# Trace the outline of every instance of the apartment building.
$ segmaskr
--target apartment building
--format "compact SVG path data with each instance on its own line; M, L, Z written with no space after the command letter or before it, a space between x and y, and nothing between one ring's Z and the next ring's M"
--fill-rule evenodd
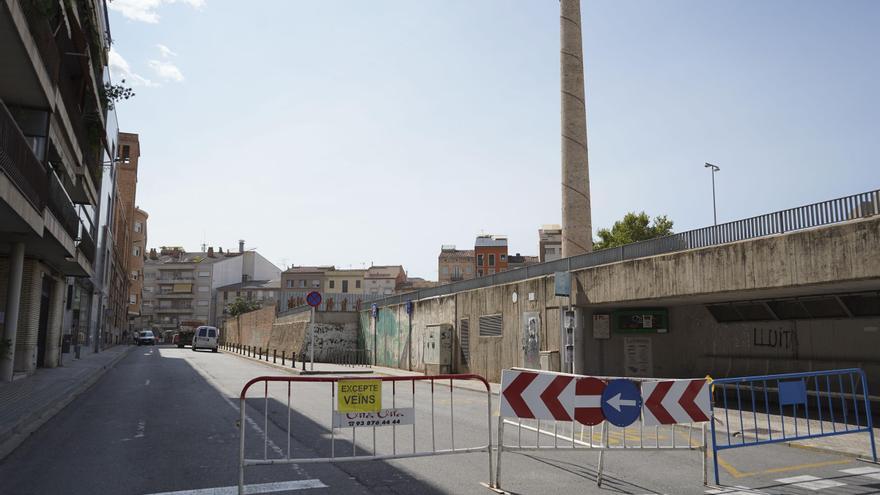
M508 269L508 240L506 236L494 235L481 235L476 238L474 251L475 259L475 268L477 277L491 275Z
M438 279L440 283L449 283L461 280L471 279L475 277L475 250L458 250L455 245L443 245L438 259Z
M237 298L258 303L262 307L275 306L280 296L281 284L280 278L273 280L251 280L244 283L235 283L220 287L215 291L214 316L215 325L219 328L224 328L225 323L228 316L228 305L234 303Z
M104 171L116 153L116 115L103 95L104 84L110 82L107 60L110 43L109 29L103 1L83 0L76 2L0 2L0 120L0 304L0 381L10 381L15 374L31 374L39 367L52 367L60 364L62 336L74 330L88 339L94 304L92 295L102 282L96 272L100 244L104 198L112 202L114 192L103 189L105 184L113 181L113 167Z
M147 236L147 226L148 214L139 208L134 207L134 216L131 223L131 247L129 271L130 280L129 287L128 307L129 331L139 331L145 327L141 318L143 297L144 264L146 256Z
M533 256L521 255L519 252L514 255L509 255L507 259L508 261L508 270L511 270L525 267L527 266L536 264L540 262L539 256Z
M556 224L546 224L541 227L538 232L539 236L539 256L540 262L544 262L556 260L561 258L562 236L562 229L560 225Z
M142 311L143 324L160 332L176 330L181 321L195 321L216 326L218 314L222 315L222 311L215 306L223 302L217 300L216 290L234 283L247 283L253 280L266 280L279 279L281 272L277 267L255 251L244 251L243 241L238 252L219 253L210 248L203 252L186 252L182 247L164 247L157 251L152 249L144 263L144 281Z
M400 286L405 283L407 276L406 272L401 265L392 265L390 266L371 266L366 272L364 276L365 282L365 294L373 296L380 295L389 295L399 291Z

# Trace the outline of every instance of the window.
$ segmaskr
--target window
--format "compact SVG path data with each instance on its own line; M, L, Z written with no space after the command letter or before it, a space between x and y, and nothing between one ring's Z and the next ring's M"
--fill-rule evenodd
M489 254L488 256L489 266L495 266L495 255L493 254Z
M209 292L209 287L207 286L199 286L198 288L198 292Z
M388 288L384 289L384 295L389 295L393 293L392 289Z
M483 264L483 256L484 255L480 254L478 255L477 256L477 266L482 266Z
M132 304L136 304L137 302L137 297L135 294L131 294L129 299L129 303Z
M355 284L356 289L360 289L361 287L361 281L356 279Z
M502 336L502 314L493 315L481 316L479 319L479 335L485 337L498 337Z
M347 280L343 280L342 283L342 292L347 294L349 286L349 281Z
M314 289L320 289L321 283L321 281L319 280L311 280L311 287Z
M139 246L135 246L132 252L133 256L138 257L140 256L141 252L140 253L140 248Z
M136 271L132 271L130 275L131 275L131 280L138 280L138 272Z
M472 274L473 272L473 267L471 266L467 266L466 269L466 273L468 274Z
M331 289L335 288L335 282L334 280L330 280L329 283L329 288Z
M443 275L447 275L449 273L449 269L448 266L443 266L441 271Z
M128 163L130 160L130 145L123 145L122 148L122 154L121 158L122 158L124 162Z
M293 288L293 280L287 280L286 283L286 288Z
M138 233L141 232L142 228L142 223L140 222L135 222L134 227L134 232Z
M208 329L208 337L213 338L215 338L217 335L216 330L212 328L210 329Z
M202 328L199 329L198 334L199 337L206 337L207 335L207 328L202 327Z
M306 288L306 280L297 280L298 284L297 284L299 288Z
M507 261L507 255L505 254L501 254L500 257L500 261L502 262Z
M210 272L204 271L200 271L199 273L199 277L208 277L210 276Z

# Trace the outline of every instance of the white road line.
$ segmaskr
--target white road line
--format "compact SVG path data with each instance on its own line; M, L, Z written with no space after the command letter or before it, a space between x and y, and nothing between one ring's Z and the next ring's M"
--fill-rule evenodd
M777 482L790 485L796 487L816 491L829 488L844 486L847 484L831 480L824 479L808 475L804 475L793 477L774 480Z
M147 379L145 383L145 386L149 386L150 384L150 379Z
M318 479L311 479L307 480L301 480L245 485L244 489L244 493L249 495L308 489L319 488L328 488ZM227 486L223 487L155 493L150 495L237 495L238 491L238 486Z
M840 470L840 472L852 475L862 476L877 480L880 480L880 468L866 467L861 467L859 468L855 468L843 470Z
M711 495L769 495L768 493L758 490L752 489L748 487L742 486L736 485L738 486L708 490L704 493Z
M145 428L146 424L145 420L140 420L138 423L137 428L137 432L134 437L135 438L141 438L145 436Z

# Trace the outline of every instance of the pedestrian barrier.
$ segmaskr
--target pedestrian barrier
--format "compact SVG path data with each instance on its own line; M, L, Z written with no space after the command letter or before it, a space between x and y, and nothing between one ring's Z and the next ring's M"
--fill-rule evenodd
M252 357L284 366L288 364L295 367L295 362L296 353L291 350L289 360L287 350L280 350L276 348L267 348L246 346L235 343L226 343L219 345L222 349ZM355 367L371 367L369 351L364 349L333 349L322 352L315 360L316 363L324 363ZM301 359L308 359L308 355L301 355Z
M502 452L552 450L598 450L597 485L602 485L606 451L624 450L632 451L694 450L701 454L703 485L707 483L707 423L710 416L709 389L706 379L676 380L672 379L598 377L513 368L502 372L495 483L490 488L501 492ZM506 426L517 427L513 435L506 431Z
M712 439L715 483L719 483L718 453L723 450L849 434L868 433L873 461L877 463L877 457L866 375L860 368L836 370L716 379L712 381L713 395L711 435ZM716 423L723 425L722 429L716 428ZM720 404L723 413L716 409Z
M239 494L244 493L245 467L285 464L326 463L395 459L464 453L488 452L489 485L493 484L492 421L492 403L489 383L478 374L403 377L371 376L265 376L254 378L244 385L240 395ZM486 431L463 424L457 425L454 390L462 382L477 382L477 393L486 393ZM248 455L245 431L250 426L262 439L260 456ZM248 407L255 408L262 417L262 426L247 414ZM262 388L262 397L247 399L248 391L255 387ZM307 428L309 422L318 424L318 434ZM279 438L286 438L286 451L276 443ZM308 400L295 400L299 394L311 393ZM315 392L326 395L324 399L314 400ZM270 395L270 383L281 385L281 390L274 386ZM329 430L329 442L322 440ZM455 435L464 428L464 437ZM304 445L294 448L296 441Z

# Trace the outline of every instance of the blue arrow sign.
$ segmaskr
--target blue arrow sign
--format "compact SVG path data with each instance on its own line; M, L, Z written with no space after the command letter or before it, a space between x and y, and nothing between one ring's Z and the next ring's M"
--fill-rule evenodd
M609 382L602 394L601 399L601 408L607 420L614 425L620 427L625 427L630 425L636 421L640 416L642 405L642 400L639 389L635 383L629 380L623 379L617 379Z

